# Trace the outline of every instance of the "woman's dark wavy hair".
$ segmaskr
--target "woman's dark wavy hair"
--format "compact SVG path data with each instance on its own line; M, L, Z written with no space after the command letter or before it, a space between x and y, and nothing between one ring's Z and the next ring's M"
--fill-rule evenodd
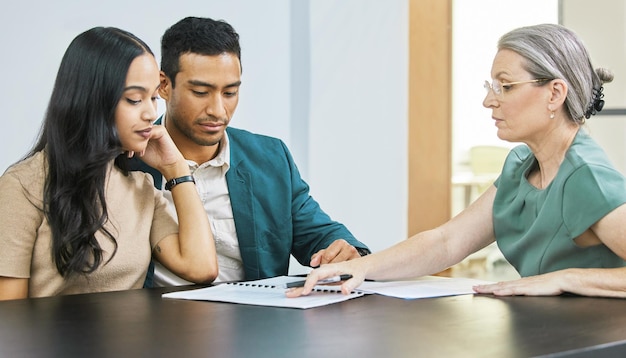
M37 142L27 157L43 150L47 159L47 174L44 189L43 209L51 229L53 246L52 257L60 274L65 277L75 274L87 274L96 270L103 262L103 251L94 235L100 231L114 243L115 249L110 258L117 252L117 242L114 235L103 226L108 219L105 191L105 182L107 171L112 160L127 175L128 167L126 156L122 153L121 144L115 123L115 110L123 94L128 70L133 60L141 55L152 52L144 42L129 32L114 27L95 27L80 34L71 42L62 59L40 134Z

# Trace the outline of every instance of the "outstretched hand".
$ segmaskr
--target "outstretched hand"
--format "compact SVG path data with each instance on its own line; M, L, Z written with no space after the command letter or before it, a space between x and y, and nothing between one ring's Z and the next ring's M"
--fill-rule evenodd
M529 296L550 296L559 295L565 292L561 288L560 272L557 272L521 278L516 280L500 282L492 284L474 286L473 288L476 293L491 294L498 296L526 295Z

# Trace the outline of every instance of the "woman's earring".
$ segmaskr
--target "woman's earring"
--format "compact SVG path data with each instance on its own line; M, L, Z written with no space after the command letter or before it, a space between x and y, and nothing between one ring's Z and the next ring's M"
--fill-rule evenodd
M550 114L550 119L554 119L555 118L555 114L556 113L552 112Z

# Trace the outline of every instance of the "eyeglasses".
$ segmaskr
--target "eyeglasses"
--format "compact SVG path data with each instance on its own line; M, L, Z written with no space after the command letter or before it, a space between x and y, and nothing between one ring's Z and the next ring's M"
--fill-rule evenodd
M495 79L490 83L486 80L484 83L484 88L488 93L491 89L495 95L502 98L503 93L503 89L506 90L510 89L512 86L520 84L531 83L550 81L552 79L541 78L539 79L535 79L531 80L514 82L502 83L499 80Z

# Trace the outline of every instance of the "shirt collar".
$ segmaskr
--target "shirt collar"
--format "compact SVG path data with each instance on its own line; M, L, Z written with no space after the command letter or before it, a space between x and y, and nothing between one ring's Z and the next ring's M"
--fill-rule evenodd
M224 171L228 170L230 166L230 148L228 135L226 131L224 131L224 135L220 143L217 156L206 163L203 163L201 166L207 165L215 167L224 167Z

